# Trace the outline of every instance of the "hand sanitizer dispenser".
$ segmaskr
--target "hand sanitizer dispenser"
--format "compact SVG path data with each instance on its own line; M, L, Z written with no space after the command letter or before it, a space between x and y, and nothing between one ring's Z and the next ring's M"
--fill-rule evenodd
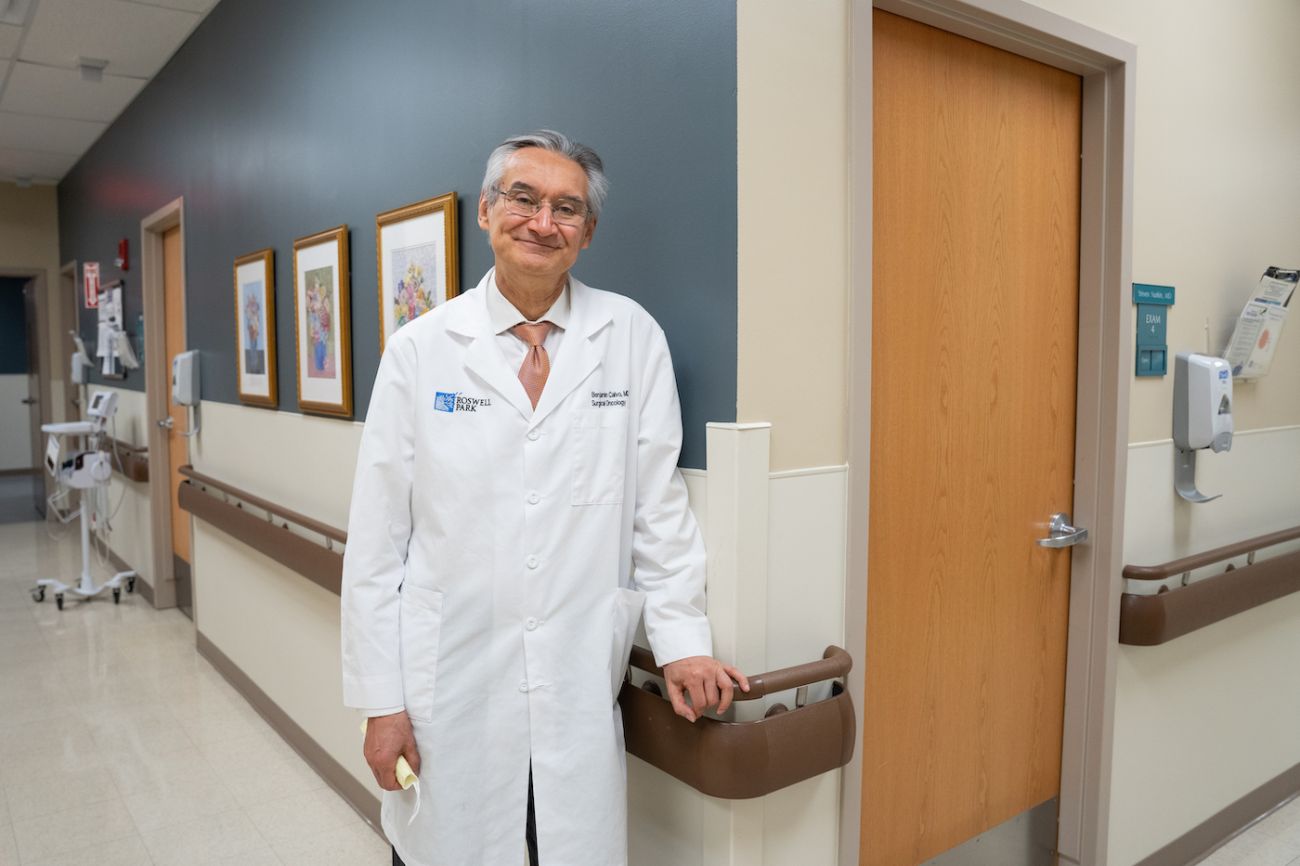
M193 406L198 404L200 395L200 386L198 356L198 350L190 350L176 355L172 362L172 403L184 406Z
M1177 355L1175 365L1173 427L1173 438L1176 449L1175 486L1180 496L1192 502L1207 502L1219 496L1206 496L1197 490L1195 484L1195 451L1208 448L1217 453L1231 449L1233 429L1232 410L1232 380L1230 367L1224 359L1185 351Z

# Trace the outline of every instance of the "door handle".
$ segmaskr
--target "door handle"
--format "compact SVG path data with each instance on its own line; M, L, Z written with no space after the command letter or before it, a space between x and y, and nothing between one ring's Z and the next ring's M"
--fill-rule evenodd
M174 428L174 420L170 415L164 419L158 420L156 423L159 428L170 430Z
M32 397L27 398L23 398L21 402L25 405L35 405L38 401L37 399Z
M1057 513L1052 515L1048 526L1049 537L1037 539L1037 545L1048 548L1067 548L1086 541L1088 537L1088 529L1075 527L1070 524L1070 517L1068 513Z

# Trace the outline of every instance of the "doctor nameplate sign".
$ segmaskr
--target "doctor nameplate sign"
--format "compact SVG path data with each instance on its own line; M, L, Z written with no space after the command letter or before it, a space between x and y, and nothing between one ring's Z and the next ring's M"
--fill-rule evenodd
M1137 325L1135 358L1136 364L1135 374L1139 377L1163 377L1167 371L1167 319L1168 307L1174 303L1175 287L1133 283L1133 300L1137 307Z

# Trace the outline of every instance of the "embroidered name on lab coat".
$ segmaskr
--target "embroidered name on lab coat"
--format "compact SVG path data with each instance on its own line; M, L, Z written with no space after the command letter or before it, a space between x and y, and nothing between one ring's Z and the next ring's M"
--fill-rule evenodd
M623 390L603 391L591 391L591 406L594 408L626 406L630 391L624 388Z

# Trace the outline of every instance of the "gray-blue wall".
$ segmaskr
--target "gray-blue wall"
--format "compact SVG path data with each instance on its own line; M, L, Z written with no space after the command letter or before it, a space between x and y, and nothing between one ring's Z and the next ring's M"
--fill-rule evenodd
M460 196L461 286L470 289L491 264L491 253L473 217L484 159L506 135L547 125L594 146L603 156L613 186L594 241L574 270L581 280L635 297L662 323L672 346L687 429L682 465L704 466L704 422L735 420L736 318L736 211L735 2L731 0L390 0L372 3L313 0L222 0L171 61L59 185L61 258L102 262L104 282L126 278L126 322L134 323L141 310L138 252L141 218L181 195L185 199L188 345L202 350L203 398L237 403L232 259L268 245L276 250L279 409L297 410L292 283L293 239L344 223L351 227L353 406L363 416L378 362L378 309L374 217L384 210L453 190ZM134 262L125 275L112 267L117 239L130 237ZM81 311L81 333L93 341L93 311ZM121 386L143 388L143 376L133 371Z

